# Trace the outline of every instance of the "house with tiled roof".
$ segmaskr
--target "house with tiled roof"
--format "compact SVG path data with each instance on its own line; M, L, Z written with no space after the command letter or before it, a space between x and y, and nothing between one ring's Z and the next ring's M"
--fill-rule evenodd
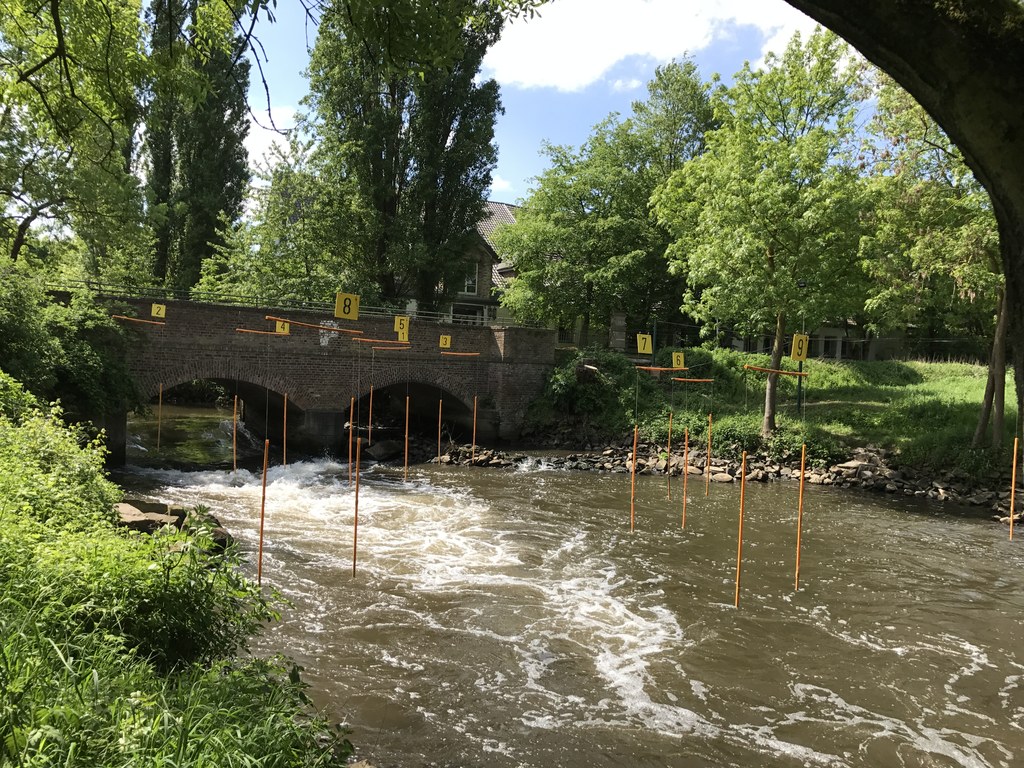
M479 241L474 251L476 269L466 276L464 284L460 286L452 306L452 321L458 323L482 324L500 320L505 316L499 304L495 289L500 290L507 285L512 273L512 266L499 258L492 237L500 225L515 223L518 206L489 200L485 204L485 216L477 225Z

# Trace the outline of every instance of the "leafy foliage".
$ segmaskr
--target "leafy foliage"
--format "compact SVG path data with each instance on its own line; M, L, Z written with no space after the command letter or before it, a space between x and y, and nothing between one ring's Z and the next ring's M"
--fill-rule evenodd
M705 133L714 125L706 87L692 61L686 60L659 68L649 87L649 100L633 104L635 118L621 121L613 115L595 127L588 141L578 150L562 146L545 146L550 165L537 180L537 185L517 215L517 222L497 230L497 250L515 266L516 275L501 300L516 318L571 327L582 317L581 346L587 346L590 323L605 323L613 311L637 316L642 325L656 318L675 314L682 282L669 276L663 254L669 242L668 232L657 223L647 207L652 192L678 165L702 152Z
M207 765L342 766L352 749L347 739L312 713L296 668L282 662L234 658L264 622L276 617L275 602L239 573L237 552L218 555L205 533L186 535L169 529L152 536L126 535L113 527L111 517L118 490L102 476L100 449L82 441L80 431L62 425L57 412L40 412L16 382L0 373L0 655L0 765L122 766L130 763Z
M45 401L61 398L66 419L81 421L120 411L135 404L137 396L127 368L125 331L111 320L108 310L98 307L87 292L78 292L65 296L62 301L45 293L39 280L8 264L0 284L0 370L21 381L29 391Z
M495 116L500 108L497 82L478 78L483 55L500 33L502 17L488 2L462 3L463 12L471 11L476 22L459 31L458 56L446 67L432 67L416 75L395 72L386 65L387 51L361 44L351 19L343 6L331 6L324 14L309 67L311 94L307 102L315 114L311 127L317 139L316 163L324 191L321 196L346 199L343 214L333 219L340 226L319 243L321 250L340 250L346 287L370 286L370 298L385 301L415 297L421 309L431 310L452 296L473 265L470 249L477 241L475 226L482 217L484 198L497 157L493 140ZM380 14L402 13L402 5Z

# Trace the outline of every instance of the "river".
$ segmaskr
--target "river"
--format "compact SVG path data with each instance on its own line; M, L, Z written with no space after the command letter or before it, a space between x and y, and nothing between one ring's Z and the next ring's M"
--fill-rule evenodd
M417 464L403 483L401 467L368 466L361 475L356 575L352 576L354 496L346 463L320 458L271 467L268 473L263 581L292 601L282 620L256 639L257 654L286 653L304 667L314 701L330 718L347 723L359 755L379 766L541 767L668 766L1014 766L1024 764L1024 659L1019 650L1024 599L1024 542L1008 542L1005 528L980 518L945 514L912 501L811 486L806 494L800 590L794 591L797 483L751 484L747 489L740 607L734 608L739 488L690 484L686 528L681 528L681 481L675 480L669 502L665 477L638 477L635 532L629 530L630 476L555 471L534 460L511 472ZM255 576L261 477L248 468L188 471L135 466L120 478L134 494L179 504L207 503L236 537ZM208 417L206 433L230 463L230 413ZM132 457L152 441L151 424L135 422Z

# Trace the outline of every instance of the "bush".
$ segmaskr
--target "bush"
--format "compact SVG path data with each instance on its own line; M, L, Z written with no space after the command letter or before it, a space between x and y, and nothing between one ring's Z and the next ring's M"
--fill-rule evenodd
M98 524L112 524L114 520L114 503L120 499L120 490L103 476L103 461L105 450L99 439L89 440L80 427L68 427L61 422L59 408L46 413L37 410L25 411L17 421L0 414L0 511L14 511L58 527L84 530L93 528Z
M8 377L0 376L0 656L0 765L124 766L129 765L343 766L352 748L340 733L312 714L296 669L274 662L233 657L264 622L277 617L271 600L237 571L237 553L217 554L207 535L185 535L170 529L149 537L121 532L110 523L117 491L101 474L102 453L95 443L83 442L81 431L61 424L58 412L42 413ZM31 409L13 418L8 412L25 406Z

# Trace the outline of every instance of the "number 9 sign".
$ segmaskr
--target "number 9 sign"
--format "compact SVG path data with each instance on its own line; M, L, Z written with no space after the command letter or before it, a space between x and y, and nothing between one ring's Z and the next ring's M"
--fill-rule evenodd
M794 334L792 342L791 355L791 359L802 362L806 360L808 355L809 340L809 336L805 334Z

